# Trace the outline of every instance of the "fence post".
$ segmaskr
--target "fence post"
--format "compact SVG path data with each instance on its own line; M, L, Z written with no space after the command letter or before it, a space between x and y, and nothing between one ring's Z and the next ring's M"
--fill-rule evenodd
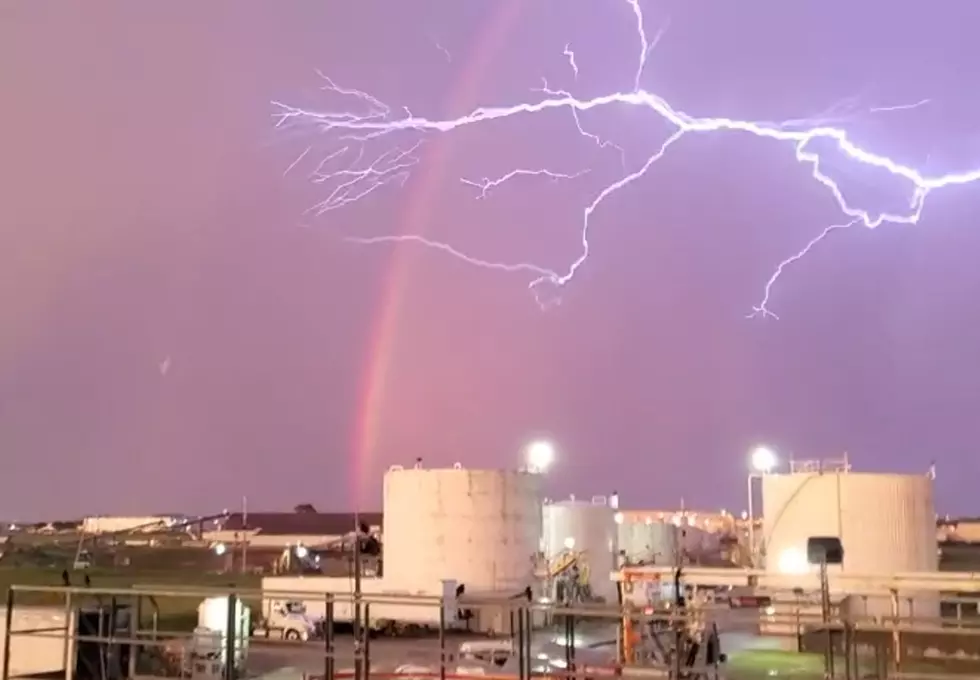
M14 598L14 591L11 586L7 591L6 602L4 639L3 644L3 653L2 680L9 680L11 641L13 618Z
M371 628L370 624L371 618L370 612L371 608L370 602L363 605L364 619L361 628L363 658L362 671L362 676L359 680L369 680L371 671L370 651L371 641Z
M224 680L235 680L236 676L236 669L238 642L238 635L240 624L238 613L238 597L234 594L230 594L227 599L227 603L228 609L226 619L226 632L224 642L224 661L223 674Z
M136 675L137 665L137 657L142 651L142 645L137 642L140 638L141 595L136 595L130 600L129 621L129 635L130 640L128 644L128 677L133 679Z
M440 667L439 676L440 680L446 680L446 615L445 598L440 599L439 634L440 660Z
M323 634L324 638L324 672L325 680L334 680L335 666L334 625L334 599L333 594L327 592L326 596L324 626Z
M520 680L526 680L529 674L526 674L529 665L525 652L525 639L526 635L525 626L525 609L522 604L517 610L518 624L518 653L519 675Z

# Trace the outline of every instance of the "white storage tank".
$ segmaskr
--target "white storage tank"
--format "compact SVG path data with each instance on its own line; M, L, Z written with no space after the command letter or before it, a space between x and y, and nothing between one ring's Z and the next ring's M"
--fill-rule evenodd
M682 556L685 561L697 563L703 559L717 556L720 551L718 536L707 531L702 526L698 526L698 515L677 513L662 519L654 516L640 517L633 515L627 516L618 524L618 549L630 563L637 564L674 565Z
M628 519L618 525L618 549L631 564L642 564L671 565L675 563L681 546L681 536L677 526L668 522L649 519L644 520Z
M617 566L618 543L616 513L605 496L597 496L590 500L570 500L548 503L543 506L543 517L542 550L549 561L569 550L580 553L588 568L588 583L593 595L614 603L616 596L616 587L610 576Z
M451 469L433 469L392 467L384 477L383 541L384 581L396 590L431 589L444 579L451 579L465 585L468 591L518 592L532 584L541 527L540 476L524 471L500 470L467 470L458 465Z
M837 471L820 473L770 474L762 476L763 516L762 546L767 571L786 573L809 570L806 559L807 538L814 536L840 537L844 550L843 571L858 575L886 575L898 572L929 572L938 570L937 536L932 479L925 475L877 474ZM938 599L933 595L908 593L915 598L903 599L900 615L938 616ZM889 596L852 598L856 614L890 616L894 608Z

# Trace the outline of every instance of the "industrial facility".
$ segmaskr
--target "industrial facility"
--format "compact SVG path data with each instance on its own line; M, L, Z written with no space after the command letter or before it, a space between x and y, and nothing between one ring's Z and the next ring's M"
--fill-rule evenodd
M119 549L118 532L145 532L147 527L196 527L190 540L232 571L261 573L261 586L238 618L243 631L297 642L329 637L335 625L346 624L355 632L395 635L427 629L489 635L491 641L462 643L460 657L511 660L517 638L568 623L568 616L606 615L589 630L614 647L602 654L615 656L617 663L683 663L688 667L719 662L722 639L735 628L738 644L765 639L804 649L808 634L825 642L831 621L868 622L880 628L887 621L936 620L959 594L980 592L980 580L971 572L940 572L939 532L934 504L933 475L854 472L846 461L793 462L781 473L767 457L748 478L749 514L623 508L618 493L558 499L543 497L543 463L516 469L425 468L419 460L411 467L393 466L385 473L383 513L321 514L305 503L291 513L235 513L180 522L156 518L123 518L87 523L89 532ZM201 604L199 630L224 627L232 611L226 598L216 597ZM959 635L950 654L963 652L966 638ZM203 618L213 606L223 612L210 623ZM271 566L259 561L265 550L276 558ZM911 649L941 643L910 640ZM664 616L657 625L644 616Z
M846 463L793 463L785 474L771 469L749 481L761 481L762 516L739 520L725 513L708 518L693 512L647 512L620 508L618 493L557 500L542 498L540 469L470 470L459 464L447 469L425 469L420 462L412 467L393 466L385 475L379 569L359 575L361 592L442 595L448 582L468 595L507 600L526 592L542 602L612 604L623 602L623 574L659 586L680 566L687 570L689 585L708 587L746 585L758 590L788 588L819 589L818 570L808 545L813 538L834 539L843 546L842 560L824 566L834 605L865 616L906 613L938 616L939 596L935 588L904 587L901 607L893 603L894 575L939 576L936 519L930 475L855 473ZM352 573L339 577L318 577L309 573L266 578L263 588L270 590L350 591L353 587ZM482 630L501 631L508 623L492 616L477 623ZM386 626L394 622L378 613L379 620ZM650 585L639 589L649 601ZM863 578L858 594L853 578Z

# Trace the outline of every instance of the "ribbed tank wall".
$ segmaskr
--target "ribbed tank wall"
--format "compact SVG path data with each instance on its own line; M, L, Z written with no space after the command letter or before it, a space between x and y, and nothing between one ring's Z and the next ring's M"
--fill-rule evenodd
M543 510L543 522L544 526L542 547L546 558L551 559L569 549L581 553L589 568L589 585L594 595L612 602L616 594L615 584L610 579L611 572L616 568L616 559L618 538L614 510L602 496L590 501L571 500L545 504Z
M932 480L923 475L847 473L765 475L762 479L764 525L763 540L767 571L791 572L805 567L807 539L812 536L840 537L844 549L843 571L855 574L888 574L898 572L929 572L938 569L937 543ZM905 616L911 611L918 616L938 616L938 602L924 595L915 599L915 604L902 606ZM878 616L892 613L890 598L861 598L861 613Z
M434 587L441 579L454 579L466 585L470 591L519 591L532 583L541 530L541 509L539 493L539 476L522 471L449 469L405 469L396 467L389 470L384 479L384 577L393 589L417 590Z
M675 525L659 521L650 522L640 521L626 521L618 526L618 545L619 549L631 563L638 563L664 565L670 565L675 563L680 541L679 531Z
M687 559L698 560L707 557L712 557L720 552L717 536L693 525L659 521L628 520L618 525L618 548L632 564L674 565L682 554Z

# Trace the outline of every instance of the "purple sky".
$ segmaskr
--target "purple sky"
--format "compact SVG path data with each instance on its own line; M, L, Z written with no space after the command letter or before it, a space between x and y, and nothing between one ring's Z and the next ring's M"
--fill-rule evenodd
M542 76L585 97L631 87L636 48L633 18L626 3L549 0L295 2L49 3L15 0L0 6L0 69L5 105L0 137L0 450L0 518L29 518L100 512L217 511L247 494L253 509L287 508L303 500L325 509L380 505L380 473L393 463L511 465L523 441L547 434L560 446L561 461L548 483L551 495L619 492L629 507L743 507L746 450L761 440L804 458L849 451L856 469L923 471L936 459L941 511L975 512L980 377L979 252L980 184L933 192L919 226L843 231L786 274L772 302L781 321L745 320L776 264L841 216L833 200L784 145L727 133L686 137L645 178L607 202L595 216L591 256L553 311L540 312L523 276L481 270L420 246L355 246L338 236L425 233L486 259L529 260L561 270L578 255L580 210L620 172L618 156L576 136L567 111L486 124L428 139L422 162L403 188L384 187L364 202L314 218L303 213L330 190L283 171L311 141L320 157L336 146L331 140L273 129L271 100L336 107L314 69L419 115L450 118L481 104L509 104L531 97ZM688 113L768 120L806 117L850 101L848 129L861 144L934 174L980 166L980 105L970 73L980 56L971 27L980 17L975 0L947 1L935 13L893 2L677 2L645 2L648 33L669 25L642 82ZM587 116L587 125L625 148L631 163L641 162L672 130L649 110L610 106ZM898 209L910 187L828 152L827 163L851 201L871 210ZM482 200L458 178L500 176L521 164L589 175L563 183L525 177ZM867 110L926 99L933 103L911 111L869 114ZM575 83L562 52L569 42L582 73Z

